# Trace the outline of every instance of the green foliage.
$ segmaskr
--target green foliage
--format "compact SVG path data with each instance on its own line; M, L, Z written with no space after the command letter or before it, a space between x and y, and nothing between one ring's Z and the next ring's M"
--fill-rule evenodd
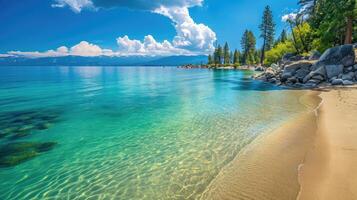
M314 34L312 29L310 25L308 23L304 22L304 23L297 25L293 30L295 37L295 48L299 49L297 51L301 53L307 53L311 51L312 49L312 43L314 38L313 35Z
M263 40L263 45L262 49L261 58L262 62L264 60L265 52L265 51L269 50L273 47L274 43L275 28L275 24L273 20L273 17L272 12L270 8L270 6L266 6L264 12L262 22L259 27L261 34L260 36ZM258 60L260 59L255 59Z
M214 61L212 57L212 55L208 55L208 64L210 65L214 63Z
M296 51L294 47L293 42L289 40L288 40L283 43L278 43L275 47L270 50L266 52L266 55L264 63L267 65L270 65L277 62L282 58L284 54L289 53L296 53Z
M255 56L254 58L255 51L256 39L252 31L246 30L243 35L242 39L241 40L241 44L243 51L242 64L244 64L251 65L256 63L255 60Z
M223 55L224 64L230 64L230 52L229 47L227 41L224 46Z
M237 50L234 51L233 60L233 64L240 64L240 52Z
M215 65L219 65L222 64L222 60L224 55L223 56L223 51L221 46L219 44L218 46L215 50L213 58L214 59L214 63Z
M323 50L332 46L339 45L356 41L356 36L357 22L356 24L357 16L357 6L356 0L300 0L299 2L301 6L305 8L302 13L300 17L302 18L308 15L308 22L311 26L314 33L314 40L313 44L314 48L318 49Z

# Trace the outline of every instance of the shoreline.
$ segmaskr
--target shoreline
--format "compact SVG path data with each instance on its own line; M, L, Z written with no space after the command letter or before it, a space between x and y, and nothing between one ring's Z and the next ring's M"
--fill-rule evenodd
M347 88L334 88L327 92L324 92L320 95L324 102L319 110L318 123L318 130L314 146L308 153L305 161L302 165L299 172L299 181L301 185L301 190L297 199L300 200L332 200L337 199L352 200L357 199L357 144L356 136L357 132L357 124L355 123L357 116L357 112L351 112L357 110L357 87L349 87Z
M223 168L217 176L210 184L202 195L201 199L272 199L277 200L296 199L300 191L300 184L298 181L298 168L304 162L307 152L313 147L317 130L317 123L316 109L320 106L321 98L318 96L320 92L316 91L308 91L300 97L298 101L308 109L294 118L289 120L276 129L260 136L239 153L236 158Z

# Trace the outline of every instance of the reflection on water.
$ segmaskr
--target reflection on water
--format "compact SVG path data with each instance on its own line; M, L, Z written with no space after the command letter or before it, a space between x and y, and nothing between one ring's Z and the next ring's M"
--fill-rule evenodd
M0 114L7 119L12 118L9 113L28 111L43 114L25 122L25 126L35 124L54 110L61 110L55 114L57 120L49 123L48 128L38 130L34 127L30 134L25 137L16 138L16 142L36 144L50 142L58 143L53 147L11 167L0 168L0 199L86 199L90 197L98 199L197 199L222 168L236 156L238 152L264 130L272 128L303 109L297 99L299 92L294 95L286 95L287 91L283 91L271 85L251 80L252 72L247 71L201 70L188 70L173 68L135 67L6 67L0 69ZM5 147L10 143L8 136L0 138L0 146ZM1 127L10 126L9 122L3 121Z

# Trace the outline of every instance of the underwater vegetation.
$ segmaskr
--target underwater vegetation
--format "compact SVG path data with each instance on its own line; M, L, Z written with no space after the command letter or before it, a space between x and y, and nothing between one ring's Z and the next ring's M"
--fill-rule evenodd
M60 112L56 110L37 110L35 111L20 111L8 112L0 113L0 167L8 167L15 166L33 158L45 152L50 151L58 143L54 142L45 142L23 141L25 139L30 138L32 134L36 133L36 132L48 129L55 123L59 121Z

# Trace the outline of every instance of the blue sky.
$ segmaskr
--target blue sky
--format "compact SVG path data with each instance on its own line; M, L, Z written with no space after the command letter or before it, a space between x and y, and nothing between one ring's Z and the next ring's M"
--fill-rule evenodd
M150 1L138 0L121 1L117 0L28 0L21 1L0 0L0 54L10 54L35 56L59 56L71 54L88 56L105 55L145 55L204 54L212 50L212 44L216 38L220 44L228 40L231 48L240 48L240 39L245 29L253 30L256 36L259 36L258 26L261 20L263 10L266 5L271 5L277 27L277 36L285 26L281 21L282 16L298 8L296 0L279 1L275 0L187 0L154 0ZM261 46L261 40L259 39L256 47Z

